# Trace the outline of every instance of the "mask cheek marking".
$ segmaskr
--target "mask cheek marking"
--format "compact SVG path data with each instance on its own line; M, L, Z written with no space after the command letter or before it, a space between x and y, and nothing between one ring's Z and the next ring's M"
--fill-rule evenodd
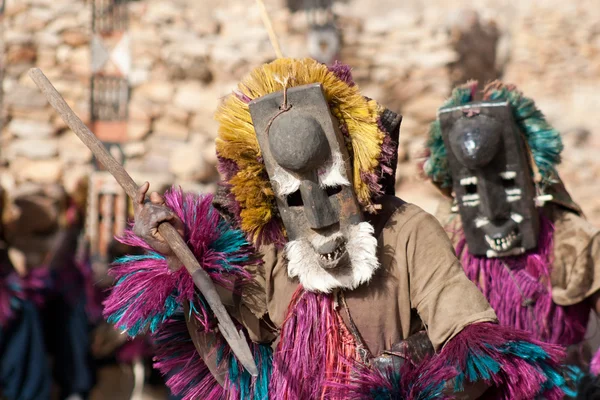
M285 200L286 196L299 190L300 184L300 180L282 168L277 166L272 180L276 183L277 189L276 187L277 194L280 199Z
M505 191L507 196L507 201L509 202L513 202L517 201L521 199L521 195L522 193L521 189L515 188L517 189L509 189Z
M489 224L489 219L480 217L479 217L475 219L475 226L478 228L480 228L488 224Z
M346 176L345 169L345 164L340 151L334 151L332 155L332 159L318 171L319 181L321 187L344 186L350 186L350 182Z
M478 178L476 177L468 177L460 179L460 185L464 186L471 185L476 185L478 182Z
M480 198L478 194L469 194L462 196L462 198L461 198L463 206L470 207L474 207L479 205L480 203Z
M507 180L516 178L516 174L517 175L515 171L506 171L501 173L500 174L500 175L502 178Z

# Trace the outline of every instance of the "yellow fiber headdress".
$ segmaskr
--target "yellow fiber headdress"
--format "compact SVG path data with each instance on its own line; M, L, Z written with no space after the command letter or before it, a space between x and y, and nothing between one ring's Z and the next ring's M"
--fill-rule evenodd
M338 64L330 68L311 59L295 59L283 58L256 68L239 84L237 90L224 101L215 116L220 125L216 145L220 171L223 175L226 187L229 191L227 208L235 217L240 227L255 245L263 243L285 243L285 234L276 206L275 195L266 172L257 138L253 126L248 104L253 99L291 87L315 83L321 83L332 113L340 123L340 129L344 135L353 167L353 183L358 200L366 211L375 212L374 199L383 193L382 182L385 176L393 173L394 168L390 165L396 148L380 123L380 115L384 109L375 102L362 96L357 87L351 80L348 67Z

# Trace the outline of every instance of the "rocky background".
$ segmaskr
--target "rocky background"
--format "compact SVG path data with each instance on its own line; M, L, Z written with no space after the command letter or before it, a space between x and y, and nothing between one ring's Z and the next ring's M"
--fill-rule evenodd
M533 97L552 123L563 132L566 146L561 173L570 191L592 221L600 225L599 175L600 124L600 9L596 0L530 2L515 0L469 2L465 0L441 1L346 0L333 7L344 39L340 59L353 66L353 74L366 95L377 99L404 115L401 136L398 194L432 212L439 198L436 190L418 177L416 167L429 123L453 85L474 78L484 82L496 78L517 84L528 96ZM155 188L172 182L210 192L218 178L213 141L217 127L211 116L223 96L227 95L239 79L253 67L275 57L257 7L252 0L141 0L129 3L132 60L129 141L125 146L126 166L138 180L149 179ZM77 181L89 174L91 155L50 108L25 73L32 66L40 66L82 119L89 120L90 32L90 2L81 0L7 0L5 22L5 122L1 137L1 167L3 185L17 188L35 185L60 185L72 192ZM307 57L307 15L289 12L283 0L266 1L285 56Z

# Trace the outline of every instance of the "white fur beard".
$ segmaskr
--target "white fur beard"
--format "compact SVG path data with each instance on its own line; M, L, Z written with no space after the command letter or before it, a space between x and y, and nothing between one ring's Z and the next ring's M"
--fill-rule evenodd
M377 255L377 240L374 236L374 228L367 222L362 222L349 228L346 247L350 260L350 268L342 267L330 270L324 269L320 266L319 257L309 242L305 238L287 243L285 248L288 261L288 276L297 277L304 288L309 291L316 292L329 293L336 289L354 289L360 285L369 281L379 266Z

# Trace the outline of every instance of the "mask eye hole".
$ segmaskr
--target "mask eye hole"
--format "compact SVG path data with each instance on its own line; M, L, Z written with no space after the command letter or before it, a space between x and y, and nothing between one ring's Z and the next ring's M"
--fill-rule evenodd
M301 195L300 190L299 190L287 195L287 205L290 207L296 207L303 206L303 201Z
M476 194L477 192L477 185L473 183L468 183L470 184L464 185L464 187L466 194Z
M342 186L337 185L337 186L328 187L325 189L328 197L329 196L330 197L335 195L341 192L342 190Z
M514 177L512 178L503 178L502 181L503 187L506 189L510 189L515 187L516 185L515 179Z

